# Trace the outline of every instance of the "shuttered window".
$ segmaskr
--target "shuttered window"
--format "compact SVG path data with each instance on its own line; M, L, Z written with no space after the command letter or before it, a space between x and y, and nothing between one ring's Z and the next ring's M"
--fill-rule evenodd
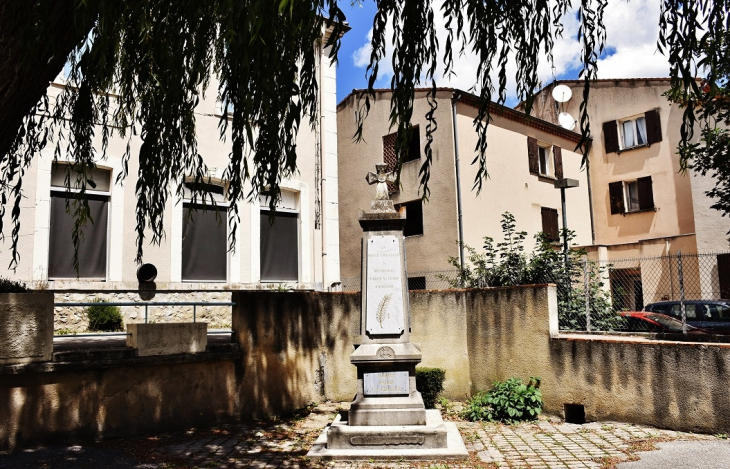
M299 237L298 233L299 219L299 213L277 211L272 221L269 210L261 210L260 217L260 269L262 281L298 281L299 275Z
M559 241L558 214L558 210L551 208L543 207L541 208L542 226L542 230L545 235L547 235L548 239L552 241Z
M111 185L111 170L99 168L92 169L89 174L91 181L86 186L89 211L86 226L82 228L82 236L78 252L78 272L74 267L74 249L72 235L75 223L74 212L74 203L79 189L76 183L76 175L67 164L53 163L51 173L51 211L50 220L48 276L52 279L72 278L105 279L107 268L107 249L109 206ZM71 184L70 193L66 193L65 182L66 177L70 178ZM68 195L70 213L66 212L66 199Z
M227 226L226 222L227 214L227 207L216 207L190 203L183 203L182 274L182 281L227 281Z
M614 153L626 149L637 147L649 146L662 140L661 123L658 110L650 110L645 112L643 116L638 116L620 120L614 120L603 123L604 147L606 153Z
M651 176L646 176L633 181L620 181L609 183L609 194L611 214L621 214L654 209L653 189Z

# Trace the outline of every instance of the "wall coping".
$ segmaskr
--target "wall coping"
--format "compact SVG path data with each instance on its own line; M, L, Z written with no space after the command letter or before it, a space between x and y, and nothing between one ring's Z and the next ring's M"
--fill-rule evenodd
M629 335L625 336L613 334L585 333L566 333L562 332L550 338L556 340L583 342L622 343L628 344L655 345L681 347L713 347L726 349L730 349L730 343L716 342L690 341L681 334L652 334L651 337ZM723 337L723 339L730 341L730 337ZM661 338L666 336L666 339Z
M77 361L57 362L40 362L24 364L0 365L0 375L20 375L24 374L95 370L130 367L164 365L234 360L240 360L243 355L240 349L234 351L210 351L191 354L159 355L138 357L107 359L94 359Z

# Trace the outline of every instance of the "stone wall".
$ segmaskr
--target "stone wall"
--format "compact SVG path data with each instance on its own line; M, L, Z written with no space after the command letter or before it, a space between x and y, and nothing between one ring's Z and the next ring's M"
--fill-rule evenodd
M164 293L156 293L152 299L142 299L139 291L125 292L91 293L79 293L58 291L54 294L56 303L80 302L89 302L98 298L108 302L194 302L231 302L231 291L191 291ZM85 307L54 307L54 331L65 330L71 332L85 332L88 328L88 319L84 311ZM148 308L148 322L164 323L171 322L191 322L193 318L193 306L160 306ZM196 321L207 322L210 328L231 328L231 306L196 306ZM145 308L125 306L120 309L125 323L145 323Z

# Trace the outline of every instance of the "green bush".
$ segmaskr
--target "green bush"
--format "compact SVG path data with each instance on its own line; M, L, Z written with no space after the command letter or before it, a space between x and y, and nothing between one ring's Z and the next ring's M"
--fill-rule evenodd
M534 420L541 412L543 403L540 388L540 378L531 377L527 384L517 378L511 378L503 382L495 382L492 389L487 392L482 391L469 400L463 412L463 417L472 421L482 420L491 421L498 421L510 424L526 420Z
M0 277L0 293L22 293L27 292L27 288L25 284L21 282L16 281Z
M426 409L434 409L439 395L443 390L443 386L445 379L445 370L437 368L418 367L420 368L416 368L416 388L421 393Z
M119 306L103 305L94 305L86 308L85 311L89 321L89 330L93 331L114 332L123 330L123 320ZM105 300L98 298L93 300L94 303L103 303Z

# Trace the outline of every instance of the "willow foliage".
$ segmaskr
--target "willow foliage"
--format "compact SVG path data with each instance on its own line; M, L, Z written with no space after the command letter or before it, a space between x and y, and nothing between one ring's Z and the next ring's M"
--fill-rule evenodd
M233 202L267 194L273 207L280 196L279 182L297 171L296 136L304 117L310 126L315 126L318 103L317 66L325 29L331 60L336 60L345 19L337 0L114 0L73 0L72 21L66 26L73 29L78 39L66 50L52 51L68 58L70 84L52 108L45 95L38 96L35 107L28 108L9 148L0 147L1 196L0 234L7 220L5 207L11 207L13 262L16 266L22 178L36 154L50 144L58 156L63 152L74 157L66 183L85 192L93 183L89 177L95 161L105 158L108 140L117 132L122 138L138 135L142 143L138 154L124 153L122 178L126 177L131 157L139 160L136 188L137 260L141 262L143 245L148 241L158 244L164 235L162 217L169 196L182 193L181 181L188 176L202 181L207 171L197 146L195 107L215 76L219 85L214 91L231 117L220 119L220 138L230 134L230 160L223 176L228 182L228 198ZM436 70L441 62L447 74L454 73L455 58L469 49L480 59L475 84L482 101L474 124L479 136L472 161L478 168L474 189L480 190L488 174L486 154L491 101L506 101L507 64L513 54L516 60L517 92L529 113L538 84L537 66L541 54L551 61L556 39L563 34L562 18L576 5L580 22L578 37L582 45L582 78L585 84L580 116L581 150L587 156L590 131L586 103L605 39L603 15L608 0L441 0L439 9L429 0L377 0L370 64L367 69L368 90L361 98L358 116L360 127L370 108L387 43L394 44L390 123L398 132L396 148L400 161L407 150L416 87L430 86L426 154L420 172L423 196L428 198L435 110ZM701 51L696 38L699 27L709 21L708 35L727 27L727 3L721 0L685 2L664 0L661 20L662 32L661 47L668 52L674 78L692 86L693 62ZM49 29L43 1L18 2L15 14L22 25L23 47L35 50L54 49L55 37L43 34ZM78 246L89 211L83 197L67 202L78 219L73 242ZM435 28L435 15L443 15L447 30L446 44L439 44ZM233 228L240 219L234 202L228 221ZM91 144L96 132L102 136L100 149ZM693 115L688 108L684 122L691 126Z

